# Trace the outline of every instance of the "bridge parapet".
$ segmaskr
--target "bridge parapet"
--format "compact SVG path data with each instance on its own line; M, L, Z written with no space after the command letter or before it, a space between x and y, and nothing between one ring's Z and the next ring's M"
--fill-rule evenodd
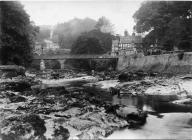
M34 58L32 59L39 60L43 59L46 60L55 60L70 59L113 59L117 58L115 59L119 58L117 56L105 55L88 55L82 54L80 55L38 55L34 56Z

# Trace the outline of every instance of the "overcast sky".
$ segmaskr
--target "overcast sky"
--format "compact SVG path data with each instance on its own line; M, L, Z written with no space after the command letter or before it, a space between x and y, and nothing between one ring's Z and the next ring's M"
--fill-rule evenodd
M133 18L132 17L135 11L139 8L142 1L119 0L71 0L69 1L65 0L59 1L21 1L22 5L23 4L25 9L30 16L31 20L35 22L36 25L53 25L67 21L76 17L77 18L84 18L88 17L93 19L98 20L99 17L104 16L108 18L111 22L113 24L114 24L115 33L123 34L123 33L125 29L131 34L133 30L134 22Z

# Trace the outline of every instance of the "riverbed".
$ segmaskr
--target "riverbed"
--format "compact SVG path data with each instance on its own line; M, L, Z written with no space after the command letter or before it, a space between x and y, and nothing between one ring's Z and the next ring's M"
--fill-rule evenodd
M16 88L7 87L9 90L2 88L0 109L2 118L1 119L4 123L1 131L3 134L2 136L10 138L9 136L16 132L20 134L21 131L25 131L25 137L31 138L58 139L75 139L73 138L82 139L135 139L178 139L182 138L191 139L192 125L192 105L190 104L174 103L174 101L187 98L187 102L191 97L188 95L191 95L190 86L191 80L186 80L163 78L154 78L139 80L128 82L120 82L117 80L108 80L98 81L97 77L89 76L68 79L48 80L42 80L42 86L34 86L34 89L26 88L28 90L18 89L22 91L8 91ZM120 107L119 111L128 111L129 115L131 110L137 113L141 111L147 114L146 120L135 127L130 127L131 122L125 117L113 111L117 109L116 107ZM122 90L120 95L110 95L110 87L116 88L117 87ZM41 121L40 125L37 121L31 122L29 118ZM28 127L31 131L26 130L25 127ZM178 88L177 84L181 84L180 88ZM15 138L20 138L21 136L18 137L14 134ZM34 124L39 127L33 127ZM17 131L17 127L21 130ZM34 134L38 132L37 136ZM110 110L111 112L106 112Z

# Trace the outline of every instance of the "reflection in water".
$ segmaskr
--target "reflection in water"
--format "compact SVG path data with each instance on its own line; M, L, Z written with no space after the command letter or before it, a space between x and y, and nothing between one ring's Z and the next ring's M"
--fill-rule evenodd
M175 96L170 96L166 95L166 96L161 95L157 96L136 96L126 95L128 96L123 96L120 98L119 98L116 96L113 97L113 104L117 104L130 105L136 106L138 108L146 111L150 113L150 112L163 113L180 112L192 112L192 106L190 105L181 105L169 103L169 101L172 101L177 99L177 97Z
M148 112L149 114L147 118L147 123L143 126L140 128L135 130L129 129L120 130L115 132L110 136L106 139L166 139L164 138L169 139L169 138L176 139L192 139L192 106L183 105L179 105L168 103L168 101L171 101L176 99L176 97L172 96L138 96L140 97L132 96L124 96L118 99L115 95L113 98L113 104L135 105L138 109L139 108Z

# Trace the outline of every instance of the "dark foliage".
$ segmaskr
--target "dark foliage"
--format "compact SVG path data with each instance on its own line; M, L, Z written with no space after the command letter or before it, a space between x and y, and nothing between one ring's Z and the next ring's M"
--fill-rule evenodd
M80 36L78 38L74 44L73 45L71 50L71 54L104 54L110 51L111 50L112 36L112 35L108 33L104 33L99 30L92 30L92 31L85 33L84 33ZM75 67L79 68L88 69L88 70L92 69L96 69L96 67L100 65L100 64L98 61L90 60L81 60L75 61L75 60L72 62ZM102 61L101 64L102 64L104 64Z
M190 1L145 1L141 6L135 13L134 16L133 16L136 22L136 26L133 28L139 33L148 33L143 40L145 48L152 44L157 44L157 45L162 47L162 49L167 50L169 51L174 49L175 47L186 51L192 51L192 27L192 2Z
M30 22L29 17L20 3L15 1L0 1L0 6L1 14L0 12L1 21L0 25L1 29L0 39L1 41L0 54L0 58L3 64L14 64L28 66L32 60L32 51L33 49L35 36L38 29Z

